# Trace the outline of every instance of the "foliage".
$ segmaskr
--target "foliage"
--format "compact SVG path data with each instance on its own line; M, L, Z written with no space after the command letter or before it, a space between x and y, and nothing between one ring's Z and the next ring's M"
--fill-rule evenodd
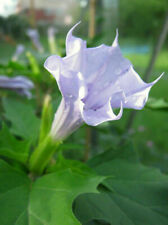
M11 77L22 74L32 79L35 84L35 88L33 92L33 99L27 100L7 91L1 90L0 95L1 99L0 104L0 224L5 225L80 225L135 225L168 225L168 219L168 176L160 171L168 172L167 135L168 128L167 119L167 112L168 104L167 99L163 98L167 92L167 73L152 92L145 109L138 114L133 127L128 131L124 129L130 111L126 110L123 118L110 124L108 122L92 129L83 126L63 143L57 143L56 151L52 158L48 155L49 151L54 152L56 147L44 141L50 131L52 119L61 99L60 94L54 80L44 71L43 62L49 54L47 50L47 40L42 38L46 54L38 54L25 39L26 53L16 62L10 61L16 46L7 46L4 41L0 43L1 52L0 65L0 74L5 74ZM125 36L135 36L144 38L158 35L161 24L163 21L168 1L150 0L135 0L131 1L121 0L119 4L120 10L120 31ZM28 23L13 16L7 19L0 19L1 32L8 34L18 40L23 36ZM31 171L31 158L35 150L45 148L44 158L49 158L41 175ZM139 73L143 74L148 63L150 55L133 53L127 55ZM154 80L162 71L168 72L166 47L159 56L154 69L154 75L150 80ZM95 46L103 41L103 33L89 41L89 46ZM100 26L96 28L101 32L102 19L103 13L100 0L99 13L95 16ZM57 40L61 54L65 56L64 39ZM130 144L120 147L122 137ZM51 95L48 99L43 107L44 96ZM91 159L87 162L83 163L86 159L86 153ZM125 40L121 40L121 46L125 44ZM132 37L128 41L132 44ZM90 129L90 134L86 133Z
M25 37L26 28L28 28L28 22L24 16L20 16L20 17L13 15L6 18L4 18L0 17L0 21L1 33L5 34L6 35L12 36L14 39L19 40L25 38L26 36Z
M3 104L5 111L5 117L13 123L23 125L16 128L11 129L11 133L5 124L0 132L0 155L6 159L15 160L25 164L25 168L16 166L8 163L3 160L0 161L0 206L0 222L5 225L17 224L18 225L29 225L49 224L54 225L58 224L75 225L73 224L94 225L102 224L107 225L128 224L132 225L136 223L138 224L151 225L155 223L163 225L168 223L168 216L167 211L168 203L166 197L168 193L168 182L167 175L164 175L157 169L146 167L140 163L138 154L131 144L117 149L113 148L95 157L88 161L87 165L75 160L65 159L61 153L57 154L55 162L49 165L45 175L38 177L29 172L27 162L29 151L29 141L33 141L30 133L35 131L31 130L38 121L33 112L31 105L9 99L4 99ZM27 111L29 114L29 130L23 129L28 122L27 119L22 120L24 114L26 119ZM20 140L16 137L12 136L12 133L18 135L27 141ZM20 116L16 119L16 110ZM72 212L72 205L73 209L74 215Z
M34 110L30 104L28 104L14 100L15 99L4 99L3 102L4 109L5 111L5 115L4 113L5 118L11 122L11 128L10 128L12 133L20 137L30 141L32 142L36 142L38 137L40 121L35 115L35 114Z
M154 36L154 37L158 36L162 23L163 23L168 4L167 0L147 0L149 1L144 0L138 1L140 0L134 0L130 1L126 0L121 0L119 4L120 12L120 29L122 33L123 31L123 35L128 36L147 38L150 36Z
M168 110L168 102L166 100L162 99L160 99L150 98L148 101L147 105L145 106L150 109L161 110Z
M0 191L1 198L0 201L1 205L0 210L0 218L1 224L8 225L14 224L21 225L37 225L42 224L61 225L69 225L80 224L74 216L72 212L72 203L76 196L83 193L92 192L97 192L96 187L104 178L102 176L98 176L94 174L83 173L83 171L74 172L70 169L57 171L50 174L44 176L40 178L32 184L29 178L22 172L16 170L3 161L1 159L0 164L0 184L1 182Z
M87 194L79 196L76 200L74 206L74 210L75 214L83 224L99 224L100 221L107 221L103 224L117 225L122 224L126 224L130 225L137 224L149 225L158 224L166 225L168 221L168 215L167 211L168 203L166 199L168 192L168 181L167 176L162 174L156 169L144 167L141 163L135 161L132 157L129 159L130 155L134 154L132 149L126 150L122 149L123 153L119 152L118 156L111 151L105 153L91 160L89 164L98 174L110 177L103 181L101 186L99 188L100 194Z
M30 145L28 141L20 141L15 138L9 131L7 126L4 123L3 126L0 132L0 155L18 161L22 163L26 163L28 159L29 153L29 149Z

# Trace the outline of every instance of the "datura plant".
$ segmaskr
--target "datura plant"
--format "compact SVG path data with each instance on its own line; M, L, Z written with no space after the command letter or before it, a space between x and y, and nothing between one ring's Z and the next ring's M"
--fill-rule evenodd
M33 153L30 164L32 170L42 172L50 159L54 148L48 148L49 144L58 144L78 128L84 123L92 126L96 126L106 121L114 120L118 120L121 118L124 108L142 109L147 101L149 92L151 88L162 76L162 75L154 81L150 83L145 83L135 71L131 62L123 57L118 42L118 31L112 46L103 45L93 48L87 48L85 41L72 35L73 31L78 24L76 24L68 33L66 39L66 56L62 58L56 55L52 55L45 61L44 66L55 78L62 95L62 99L59 107L57 111L49 134L40 147ZM113 111L114 108L121 108L117 116Z
M112 45L108 46L103 44L97 47L87 48L86 41L72 35L77 23L68 33L66 39L66 56L62 58L56 55L52 55L46 59L44 66L55 78L62 97L61 101L53 120L51 98L48 94L44 100L41 121L35 114L32 108L28 103L18 102L14 100L2 99L3 116L8 123L3 123L0 132L0 185L0 224L5 225L119 225L168 225L168 177L156 169L147 167L141 164L131 144L112 149L94 157L85 163L75 160L65 159L61 147L64 140L84 123L91 126L96 126L107 121L119 120L122 116L124 107L139 110L145 106L151 87L158 82L162 75L150 83L145 83L134 69L130 61L123 57L118 42L118 31ZM26 95L34 85L23 78L12 78L0 77L0 87L20 91ZM35 44L38 39L36 35ZM34 35L34 30L30 35Z

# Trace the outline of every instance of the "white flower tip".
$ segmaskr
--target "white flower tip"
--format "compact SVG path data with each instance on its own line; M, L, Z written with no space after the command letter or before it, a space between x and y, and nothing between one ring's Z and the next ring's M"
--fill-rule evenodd
M164 71L157 79L152 82L151 83L152 86L155 84L163 77L164 73Z
M116 35L114 40L112 44L112 47L117 47L118 45L118 36L119 38L118 27L116 30Z
M74 29L82 22L80 21L78 22L70 29L74 28Z
M80 21L74 25L69 31L67 34L66 41L66 44L72 36L72 33L77 26L82 22Z
M80 51L82 47L83 48L85 45L86 47L86 41L84 41L81 39L72 35L73 30L78 26L79 23L80 25L80 22L79 22L73 26L68 33L66 37L66 54L68 55L72 55Z

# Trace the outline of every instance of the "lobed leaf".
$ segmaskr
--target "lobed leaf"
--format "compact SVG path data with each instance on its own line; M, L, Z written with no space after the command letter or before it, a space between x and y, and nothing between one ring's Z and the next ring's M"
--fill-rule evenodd
M74 212L77 217L82 223L83 225L92 224L93 221L107 221L111 225L156 225L168 225L168 176L163 174L158 169L150 168L144 166L138 162L134 162L125 158L121 154L116 157L112 157L113 153L107 152L98 157L101 158L101 162L97 163L98 159L94 160L94 159L89 163L96 172L100 175L109 176L109 178L102 182L102 186L98 189L102 194L90 194L79 196L75 202ZM123 155L125 154L123 149Z
M96 188L99 183L104 179L102 176L98 176L94 174L83 173L70 170L72 169L61 170L38 178L32 185L26 174L13 169L8 164L1 160L0 163L0 224L7 225L61 225L80 225L80 222L77 220L72 211L72 204L75 198L79 195L83 193L98 192Z
M29 155L29 150L30 144L28 141L24 141L18 140L9 132L8 128L4 123L3 126L1 130L0 131L0 155L8 158L13 159L22 163L26 163Z
M23 102L12 99L7 98L5 99L4 97L3 102L3 106L5 110L5 118L9 120L12 124L11 127L11 131L12 133L21 137L25 139L25 140L29 140L33 142L35 142L37 139L39 133L40 121L36 116L33 107L29 104L23 103Z

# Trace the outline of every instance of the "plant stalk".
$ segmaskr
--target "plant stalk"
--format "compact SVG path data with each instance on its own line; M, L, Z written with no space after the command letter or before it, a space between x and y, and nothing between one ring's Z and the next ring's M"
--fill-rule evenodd
M38 146L32 154L30 158L29 165L29 167L30 171L36 174L41 175L44 171L44 170L51 159L54 153L58 150L58 146L60 145L60 142L54 142L51 136L49 134Z

